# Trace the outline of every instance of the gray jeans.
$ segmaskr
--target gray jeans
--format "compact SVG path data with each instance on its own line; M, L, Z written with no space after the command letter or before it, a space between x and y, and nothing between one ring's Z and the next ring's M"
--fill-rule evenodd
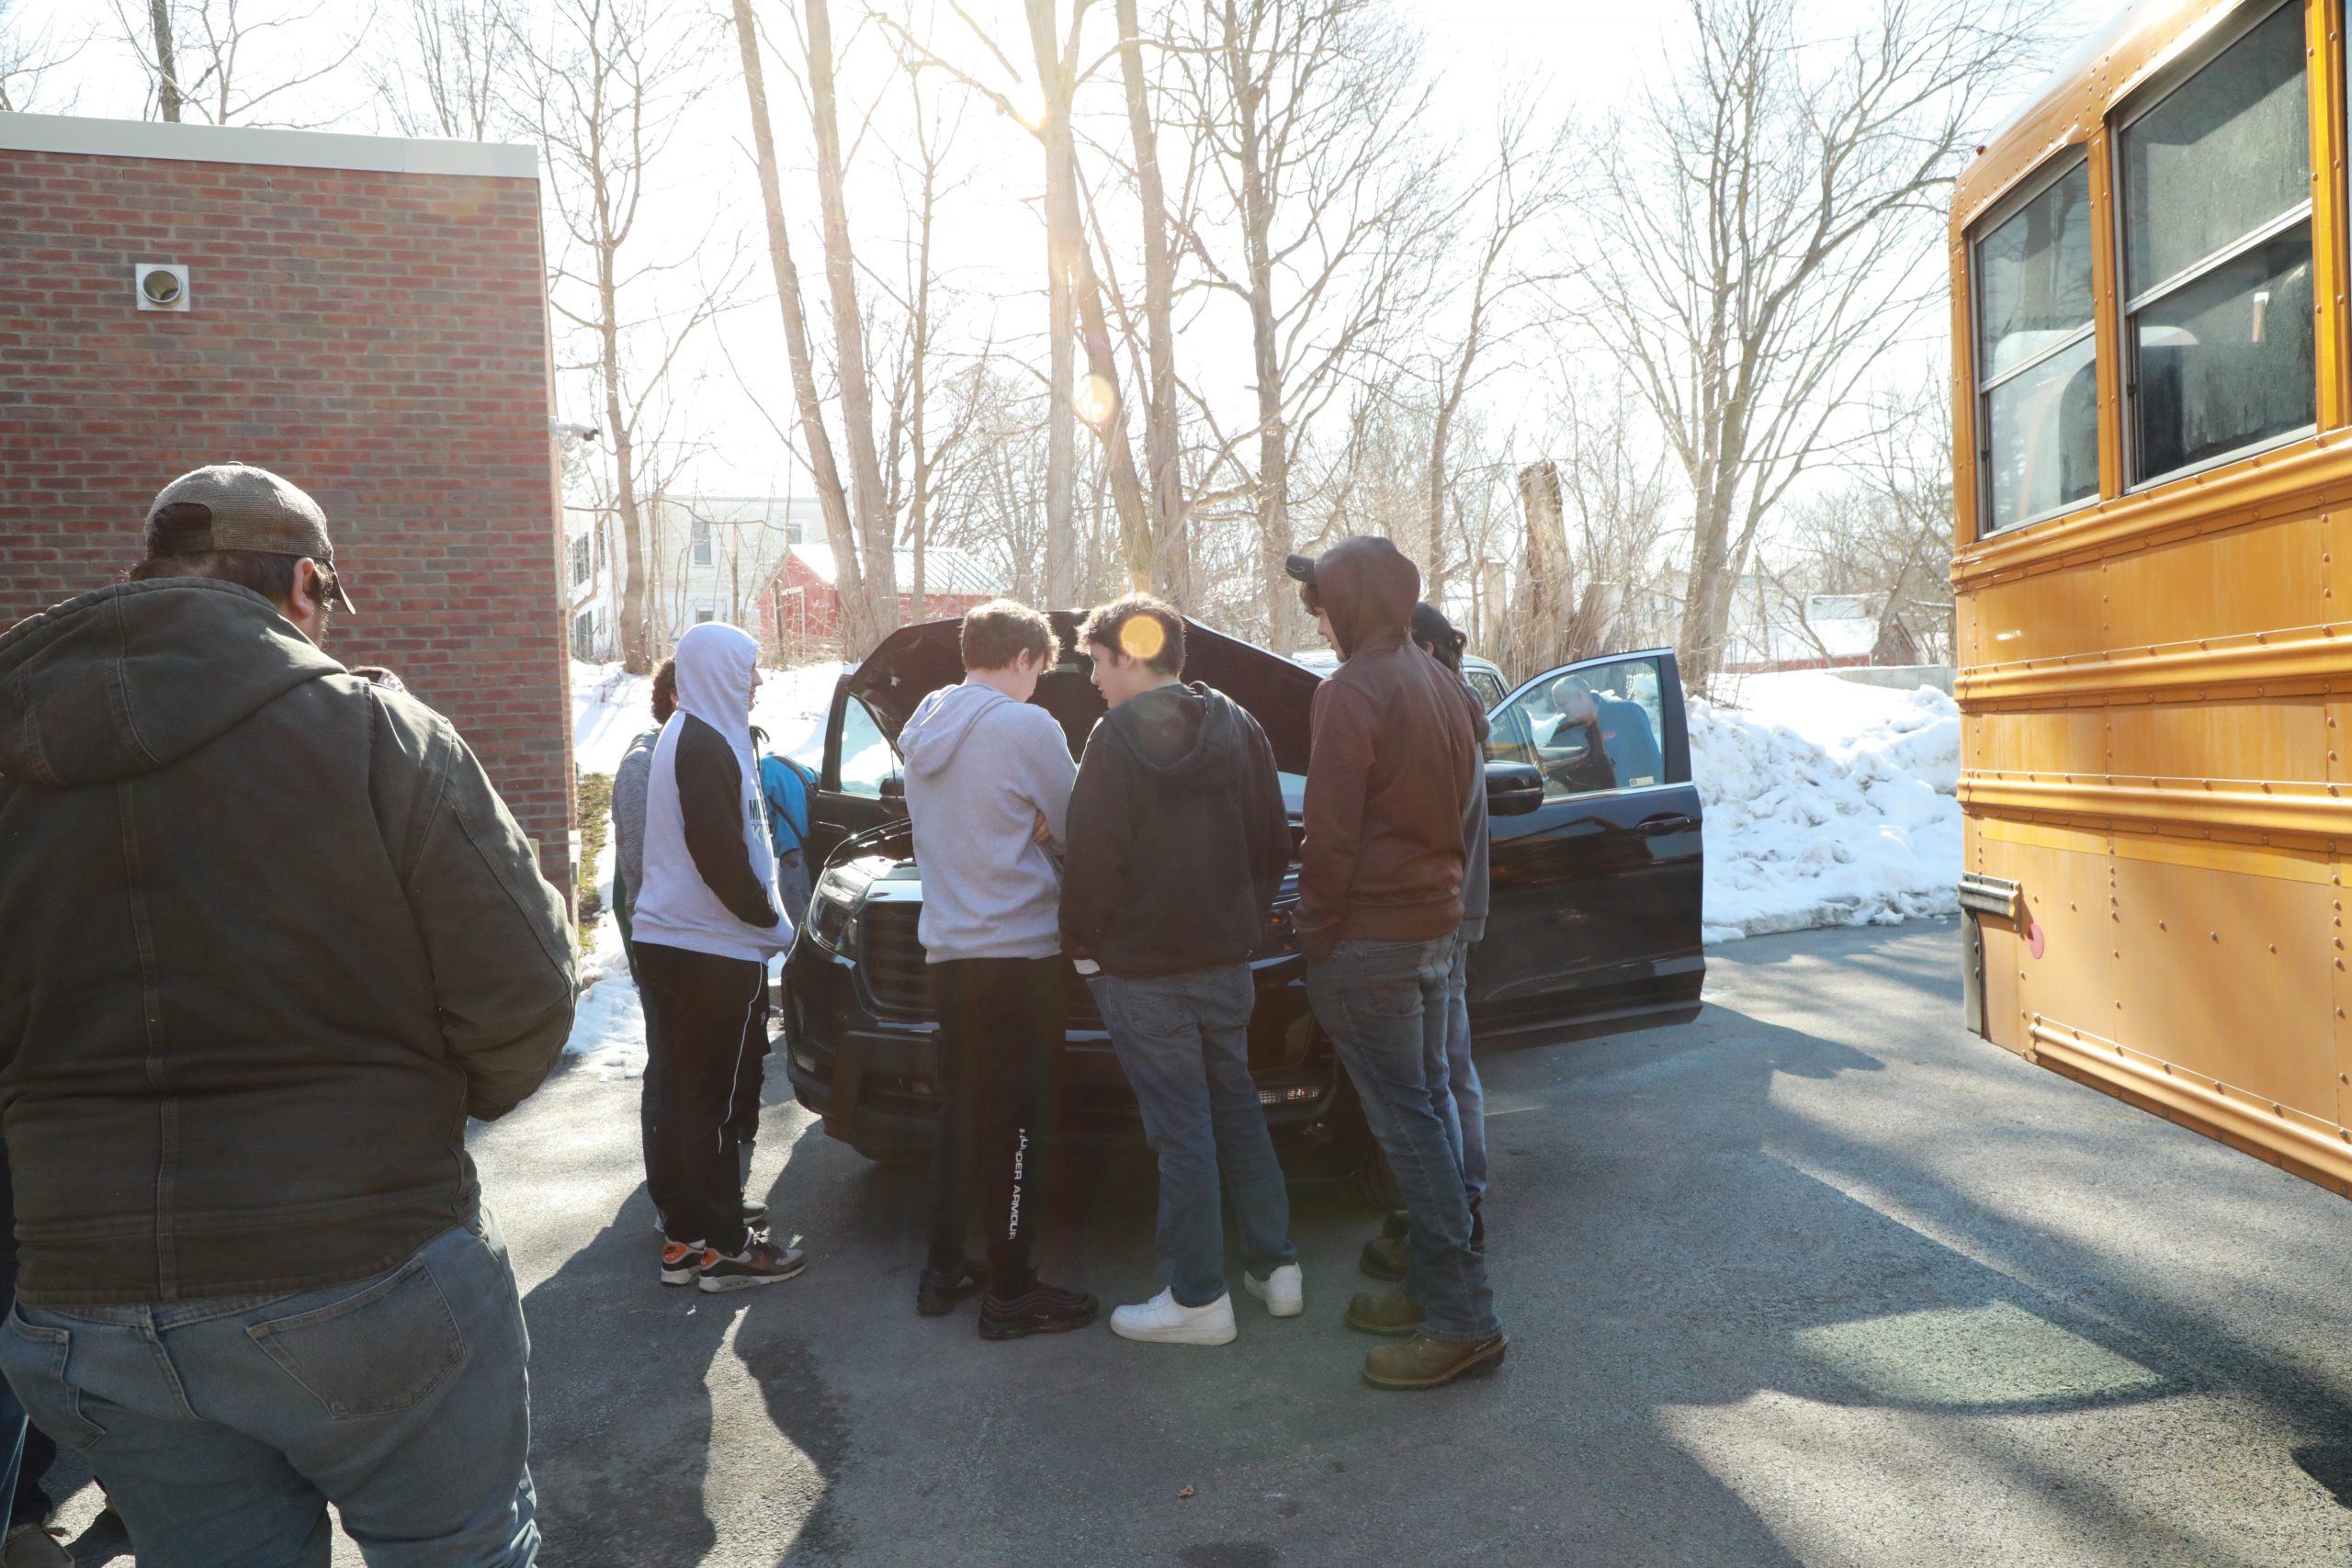
M447 1230L394 1269L370 1280L285 1295L50 1309L17 1303L0 1335L0 1369L41 1427L89 1460L128 1529L141 1568L322 1568L331 1561L329 1501L371 1568L530 1568L540 1544L528 1468L527 1338L513 1273L497 1231L485 1214L478 1226Z
M1246 964L1148 979L1095 976L1089 985L1137 1100L1148 1139L1158 1156L1159 1182L1156 1247L1159 1269L1179 1304L1206 1306L1227 1293L1219 1184L1236 1212L1245 1268L1260 1280L1298 1258L1289 1235L1287 1193L1248 1064L1248 1026L1255 1000L1255 985Z
M1425 1309L1424 1333L1432 1339L1478 1341L1499 1331L1484 1258L1470 1247L1471 1220L1453 1128L1438 1110L1447 1055L1448 976L1456 940L1451 934L1427 942L1341 940L1329 958L1307 965L1306 987L1315 1012L1357 1089L1366 1120L1399 1186L1409 1217L1406 1293Z

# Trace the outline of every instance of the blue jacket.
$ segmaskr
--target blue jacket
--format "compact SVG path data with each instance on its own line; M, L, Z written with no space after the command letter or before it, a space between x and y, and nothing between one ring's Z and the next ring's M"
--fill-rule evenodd
M774 852L780 862L787 853L802 849L808 825L809 802L808 775L798 765L772 752L760 757L761 782Z

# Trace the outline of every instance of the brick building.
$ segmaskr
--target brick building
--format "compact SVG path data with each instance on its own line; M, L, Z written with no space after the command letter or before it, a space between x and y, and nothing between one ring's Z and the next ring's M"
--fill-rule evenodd
M326 509L359 615L337 619L330 651L347 663L384 663L455 724L489 769L559 886L570 888L573 803L556 455L549 433L550 368L536 158L528 148L0 113L0 626L105 582L139 557L144 506L167 479L204 462L238 458L276 469L311 492ZM180 268L144 287L141 268Z
M819 649L837 646L842 609L832 549L821 543L794 543L761 596L757 610L762 644L793 663ZM925 551L923 600L918 608L913 595L914 551L904 547L894 552L899 624L956 617L1003 593L1001 584L987 566L962 548L933 545Z

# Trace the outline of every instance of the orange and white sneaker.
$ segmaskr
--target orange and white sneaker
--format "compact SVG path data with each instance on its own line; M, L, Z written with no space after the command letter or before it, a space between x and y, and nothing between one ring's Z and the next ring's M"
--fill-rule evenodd
M672 1286L690 1286L695 1284L701 1273L708 1250L705 1242L678 1242L664 1239L660 1275L661 1283Z

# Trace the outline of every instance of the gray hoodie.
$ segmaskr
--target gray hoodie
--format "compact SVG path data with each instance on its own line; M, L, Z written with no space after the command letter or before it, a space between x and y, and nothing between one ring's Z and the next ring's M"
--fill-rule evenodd
M925 696L900 733L899 747L907 765L906 790L924 898L918 933L931 963L982 958L1046 959L1060 953L1058 856L1065 842L1068 806L1076 771L1064 730L1045 708L1015 702L983 683L968 681ZM1048 825L1049 842L1036 842L1036 819L1041 813Z

